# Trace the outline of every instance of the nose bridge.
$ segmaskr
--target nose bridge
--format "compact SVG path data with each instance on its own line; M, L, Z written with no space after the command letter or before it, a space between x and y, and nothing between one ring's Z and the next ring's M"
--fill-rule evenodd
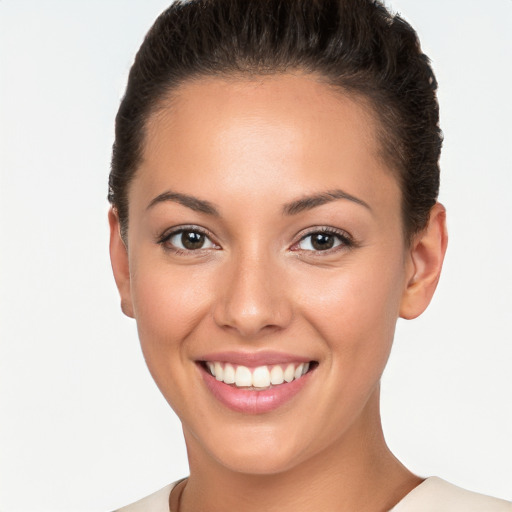
M264 330L284 328L291 318L291 305L288 303L283 285L283 276L279 269L277 257L257 244L234 252L221 279L223 292L216 306L215 319L218 325L224 327L231 327L244 337L254 337Z

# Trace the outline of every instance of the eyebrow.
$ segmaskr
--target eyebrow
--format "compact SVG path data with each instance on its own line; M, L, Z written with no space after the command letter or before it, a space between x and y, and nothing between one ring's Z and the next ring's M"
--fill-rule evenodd
M337 189L319 193L304 197L286 204L283 206L283 215L294 215L334 201L342 199L351 201L364 207L371 211L372 211L371 207L364 201L340 189Z
M283 215L291 216L340 199L348 200L360 205L372 211L371 207L364 201L340 189L336 189L315 194L295 200L284 205L282 211ZM166 191L153 199L146 208L146 211L158 204L169 201L178 203L197 212L218 217L220 216L218 209L211 202L186 194L170 191Z
M220 216L218 209L211 203L209 201L203 200L193 196L176 192L166 191L153 199L146 208L146 211L158 204L169 201L178 203L195 211L209 215L216 216Z

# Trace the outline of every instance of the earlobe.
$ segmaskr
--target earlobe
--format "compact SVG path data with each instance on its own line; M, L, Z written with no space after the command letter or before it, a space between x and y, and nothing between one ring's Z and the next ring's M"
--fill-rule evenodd
M431 211L428 225L414 240L410 249L409 256L411 263L411 270L407 280L400 308L400 317L407 319L413 319L420 315L428 307L438 283L447 246L446 211L442 204L436 203Z
M124 314L134 319L133 307L131 297L130 279L129 262L127 248L121 236L119 219L115 209L110 208L108 215L110 230L110 257L115 280L121 299L121 308Z

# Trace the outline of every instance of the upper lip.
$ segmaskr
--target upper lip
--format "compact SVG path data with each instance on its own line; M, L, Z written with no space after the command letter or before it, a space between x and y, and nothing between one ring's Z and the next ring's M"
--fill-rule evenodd
M201 356L197 361L223 362L251 367L256 367L266 365L273 365L289 363L305 363L313 360L310 358L293 354L274 351L261 351L257 352L237 351L224 351L220 352L214 352Z

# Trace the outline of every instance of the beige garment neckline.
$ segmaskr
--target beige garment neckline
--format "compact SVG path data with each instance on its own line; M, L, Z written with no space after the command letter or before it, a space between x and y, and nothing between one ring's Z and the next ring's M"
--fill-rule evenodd
M397 504L388 512L512 512L512 503L465 490L437 477L429 477L411 491ZM132 504L117 510L116 512L172 512L169 508L169 500L170 494L174 487L185 479L181 479Z

